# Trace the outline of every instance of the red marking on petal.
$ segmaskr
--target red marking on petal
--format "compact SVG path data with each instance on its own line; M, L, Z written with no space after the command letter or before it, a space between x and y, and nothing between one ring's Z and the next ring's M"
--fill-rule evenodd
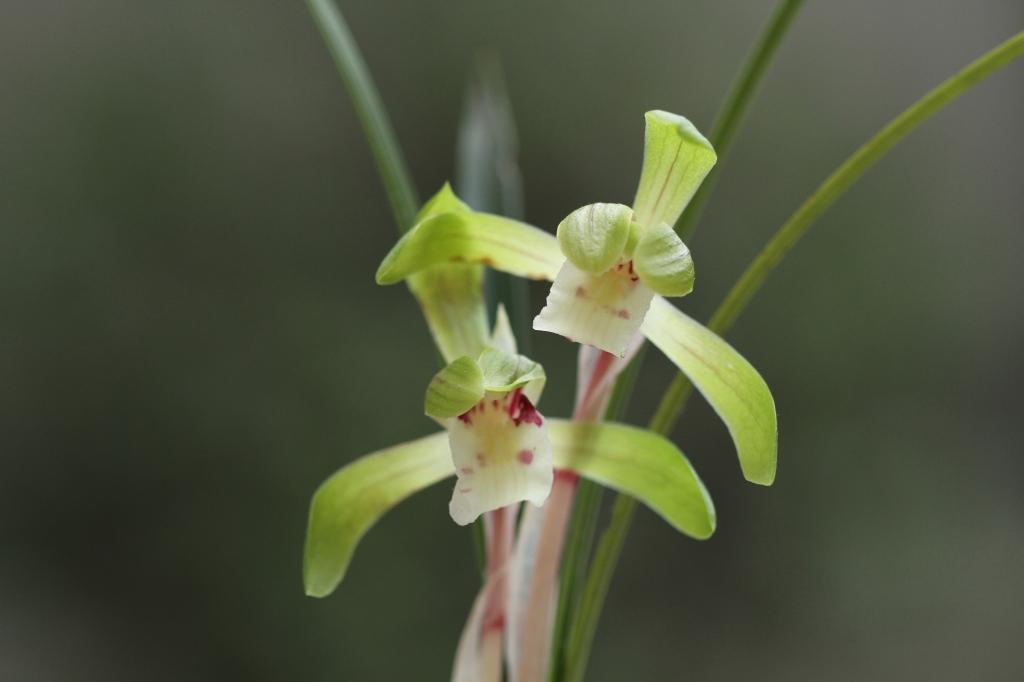
M459 493L468 493L472 491L474 489L470 488L463 488L458 490Z
M471 467L463 467L458 471L464 475L470 475L474 474L475 470Z
M581 298L586 297L586 289L582 286L578 286L575 291L575 296Z
M477 462L480 467L486 467L487 463L484 454L478 452L475 456Z
M617 317L624 319L630 319L630 315L628 311L625 309L619 309L616 313Z
M529 424L533 424L539 427L543 424L543 419L540 414L525 395L523 395L521 389L517 389L510 395L509 416L517 427L524 422Z
M493 399L495 400L492 400L492 408L497 409L499 401L497 399Z
M532 450L527 450L523 449L517 454L517 458L519 462L525 465L530 465L534 458L534 454Z
M471 411L475 408L471 408L470 410L458 416L459 420L468 426L472 425Z

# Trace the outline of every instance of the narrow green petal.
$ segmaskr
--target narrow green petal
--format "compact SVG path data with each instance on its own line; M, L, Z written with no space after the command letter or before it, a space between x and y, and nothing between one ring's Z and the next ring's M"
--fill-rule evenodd
M482 385L486 391L507 392L537 380L542 380L546 377L543 367L538 363L524 356L510 353L494 348L486 348L479 357L478 361L482 374Z
M440 419L455 417L464 413L477 404L484 395L484 376L478 363L469 357L460 357L435 374L427 388L424 408L427 415Z
M573 470L584 477L625 493L641 501L680 532L697 539L706 539L714 532L716 521L714 506L707 491L688 460L671 441L650 431L620 424L579 422L555 419L547 419L556 467Z
M693 263L689 250L672 228L664 222L645 230L638 242L634 251L633 258L634 267L641 280L652 290L664 296L683 296L692 292L695 276Z
M531 279L553 279L564 259L554 236L528 224L494 215L463 210L454 210L431 216L419 223L402 238L385 258L377 271L376 281L383 285L396 283L416 272L435 265L458 263L482 264L514 275Z
M517 344L510 320L504 304L498 303L496 310L495 321L492 332L490 342L491 347L513 354L517 353Z
M487 318L482 289L483 283L483 267L478 265L453 264L431 267L411 275L407 280L408 286L420 304L432 336L446 363L462 356L476 357L488 343Z
M370 527L388 510L412 494L454 474L454 467L449 451L447 433L441 432L364 456L339 470L319 487L312 498L304 552L303 573L306 595L322 598L331 593L342 580L357 544Z
M767 385L755 369L724 340L677 309L663 298L655 296L641 329L646 337L668 357L693 383L725 423L735 444L744 477L751 482L769 486L774 480L777 460L777 420L774 402Z
M557 227L557 237L563 254L579 268L592 274L600 274L616 263L622 255L629 236L633 210L623 204L594 203L572 211Z
M715 164L717 157L711 145L687 118L662 111L651 111L645 114L646 126L644 160L641 177L633 206L637 221L645 227L665 223L673 225L707 174Z
M450 183L445 182L441 189L426 202L421 208L416 217L416 224L429 218L443 213L464 211L468 213L472 209L456 195L451 187Z

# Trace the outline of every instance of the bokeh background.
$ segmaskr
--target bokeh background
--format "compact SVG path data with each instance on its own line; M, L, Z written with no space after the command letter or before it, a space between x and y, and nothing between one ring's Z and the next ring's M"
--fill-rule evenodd
M0 10L0 680L443 680L477 583L470 536L447 519L447 483L396 508L365 540L340 591L322 602L301 594L300 557L309 495L331 471L360 454L431 430L420 403L436 360L418 310L404 287L375 288L372 273L395 237L389 212L350 104L302 2L4 0ZM646 509L637 516L596 643L589 680L1024 679L1024 429L1022 425L1024 198L1024 62L1001 72L918 130L835 206L776 273L730 337L772 385L781 418L780 470L776 486L765 490L742 482L726 432L708 408L696 399L675 434L717 500L720 531L705 544L682 539ZM640 164L644 110L658 107L685 114L704 130L770 7L768 2L536 2L379 0L342 3L384 96L422 195L453 175L456 128L467 80L481 52L501 59L519 127L526 216L549 230L574 207L597 200L630 202ZM692 247L700 277L684 309L704 319L766 238L830 170L897 112L967 62L1024 27L1024 7L1018 0L807 2L762 89ZM574 369L572 348L558 338L536 336L533 351L549 368L548 414L567 414ZM651 353L629 420L644 421L671 374L668 363ZM530 292L539 308L545 287Z

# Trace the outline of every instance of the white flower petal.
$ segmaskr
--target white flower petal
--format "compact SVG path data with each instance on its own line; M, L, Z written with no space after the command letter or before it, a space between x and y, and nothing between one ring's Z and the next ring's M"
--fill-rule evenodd
M489 392L474 408L449 423L449 440L457 478L450 505L450 513L454 521L460 525L470 524L482 513L525 500L539 507L547 499L553 480L552 454L546 423L520 389L505 394Z
M632 270L629 262L622 262L598 276L588 274L567 260L559 271L552 285L546 305L535 319L533 326L536 330L557 333L575 342L591 345L621 357L625 355L630 343L643 321L655 293L642 283Z

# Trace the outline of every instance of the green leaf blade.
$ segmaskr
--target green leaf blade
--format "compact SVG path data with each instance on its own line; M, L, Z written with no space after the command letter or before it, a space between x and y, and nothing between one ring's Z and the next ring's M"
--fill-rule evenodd
M358 542L385 512L412 494L454 474L446 432L441 432L367 455L344 467L327 479L316 491L311 502L304 553L303 572L305 591L308 596L321 597L329 595L343 579Z
M726 425L736 447L743 474L748 481L763 485L771 485L775 478L777 459L777 420L774 401L766 383L754 368L724 340L677 309L664 299L657 296L653 301L641 329L647 338L667 356L695 385Z
M548 419L555 467L572 470L584 477L637 498L679 531L695 539L706 539L713 534L716 524L715 510L708 492L687 459L671 441L651 431L615 423L597 423Z

